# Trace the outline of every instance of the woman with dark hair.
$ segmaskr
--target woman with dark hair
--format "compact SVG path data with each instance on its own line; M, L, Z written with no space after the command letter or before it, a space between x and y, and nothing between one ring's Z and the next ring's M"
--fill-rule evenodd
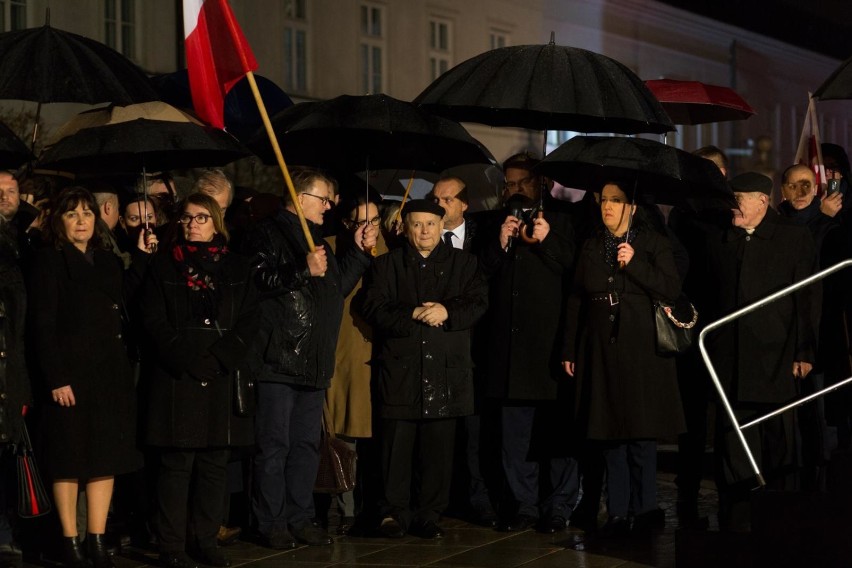
M676 435L682 428L683 420L676 378L675 359L657 355L653 308L656 300L672 303L680 293L680 282L669 240L645 221L643 212L632 205L620 183L606 183L601 192L600 207L603 226L584 243L578 259L573 289L566 308L566 340L563 365L567 373L578 380L578 419L587 439L601 448L606 466L608 519L602 534L626 534L630 528L629 516L633 518L634 530L660 522L656 499L656 438Z
M157 525L161 561L170 568L188 568L196 565L187 553L187 532L190 539L190 549L198 560L208 565L229 566L230 562L217 547L216 537L221 523L229 447L253 444L253 422L251 417L238 417L234 411L232 372L243 363L256 332L259 318L256 290L250 278L250 267L248 261L228 251L228 234L220 207L212 197L195 192L182 202L178 218L181 229L178 241L170 247L163 247L150 264L143 292L143 316L154 367L143 383L147 401L146 442L158 449L159 465L157 485Z
M87 504L87 546L89 558L96 568L112 568L113 564L105 546L104 537L115 475L133 471L142 465L135 447L135 422L136 404L130 366L122 337L122 264L113 253L103 248L95 227L100 214L92 193L81 187L71 187L61 191L53 203L46 226L49 245L35 253L29 277L29 328L38 378L44 388L41 418L47 474L53 482L53 492L63 535L62 559L66 566L82 567L87 565L77 532L77 501L80 482L85 484Z

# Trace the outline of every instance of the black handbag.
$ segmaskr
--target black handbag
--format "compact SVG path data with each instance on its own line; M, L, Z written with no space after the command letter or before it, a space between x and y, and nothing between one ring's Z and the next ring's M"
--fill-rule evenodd
M357 453L345 442L334 435L328 417L327 401L323 413L322 431L322 438L320 446L320 462L313 492L335 494L349 492L355 488L356 480L356 473Z
M683 352L689 348L693 342L694 328L698 320L698 311L684 296L673 305L657 301L654 305L654 311L656 334L656 349L658 354L665 355L670 355ZM692 316L684 321L678 320L674 313L681 314L681 308L688 308L684 314Z
M26 424L22 422L22 439L17 448L16 454L18 485L18 497L17 510L20 518L32 518L41 516L51 512L51 502L37 467L33 454L33 450Z
M257 395L256 383L253 375L249 370L237 368L232 372L234 412L237 416L244 417L252 416L256 413Z

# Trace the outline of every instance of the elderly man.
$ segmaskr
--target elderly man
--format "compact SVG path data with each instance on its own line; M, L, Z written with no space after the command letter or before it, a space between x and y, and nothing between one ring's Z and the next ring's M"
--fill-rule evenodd
M199 192L210 196L217 202L224 214L232 203L234 196L234 189L232 184L222 170L215 169L203 172L196 181L193 188L193 192Z
M816 360L816 345L820 298L820 287L813 286L784 298L740 319L711 336L710 350L717 370L737 415L743 421L777 407L796 396L797 383L809 375ZM736 176L731 182L738 205L733 212L733 227L709 245L708 260L716 298L708 321L731 312L805 278L816 270L816 255L813 239L806 228L789 223L768 206L773 182L764 175L751 172ZM753 484L748 464L724 412L719 412L716 435L720 505L720 524L734 529L747 529L749 524L748 496ZM784 489L789 487L796 460L794 416L789 412L744 431L756 459L771 488Z
M285 207L273 217L262 221L247 239L245 252L253 256L263 315L259 339L254 348L260 359L256 432L258 452L254 458L254 490L252 508L265 544L274 549L293 548L297 542L312 545L330 545L332 540L324 530L311 524L314 517L313 488L318 469L323 403L335 367L335 351L345 297L354 287L370 263L369 251L376 243L376 227L368 223L356 230L353 238L356 246L347 248L338 259L326 252L330 249L320 236L325 212L332 207L334 181L316 170L302 169L291 172L298 202L310 228L317 250L310 251L292 200L288 193Z
M447 245L441 240L443 208L427 200L413 200L403 208L407 243L376 260L365 287L364 314L376 334L379 347L377 386L382 424L385 518L379 530L388 537L402 537L406 532L424 538L437 538L444 535L437 522L449 499L456 418L473 412L473 369L470 340L471 328L487 308L487 284L478 272L476 257ZM411 500L412 477L418 477L416 497ZM419 475L413 476L416 461Z

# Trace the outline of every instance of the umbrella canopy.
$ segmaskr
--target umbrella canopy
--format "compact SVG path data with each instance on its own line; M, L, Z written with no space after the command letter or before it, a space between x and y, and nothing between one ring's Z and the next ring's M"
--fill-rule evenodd
M640 198L653 203L685 206L694 209L706 207L734 207L736 204L731 190L717 166L710 161L656 141L636 138L577 136L566 142L543 159L536 168L537 172L553 179L565 186L598 192L607 181L624 181L631 189L634 185Z
M83 174L124 173L137 173L144 168L153 171L181 168L223 165L251 154L236 139L223 131L202 125L195 119L161 101L123 107L113 106L81 113L59 129L57 140L45 150L39 161L39 167Z
M158 96L151 83L143 71L123 55L103 44L85 37L45 25L37 28L0 33L0 99L18 99L42 103L69 102L92 104L111 102L124 105L133 103L157 100Z
M4 124L0 123L0 169L14 170L33 159L33 157L29 149L19 137L10 129Z
M852 99L852 58L849 58L840 65L822 84L814 93L813 97L823 100L827 100Z
M471 163L493 164L494 159L485 147L475 139L459 124L451 120L433 115L409 103L381 94L364 96L343 95L327 101L297 104L273 117L272 123L286 161L291 164L355 172L367 169L389 169L394 168L440 172L452 166ZM267 164L276 163L267 135L263 130L255 136L250 145Z
M246 142L262 127L262 120L247 78L244 77L235 84L226 97L224 103L224 117L226 129L240 140ZM193 109L187 70L183 69L172 73L152 77L153 83L163 101L178 108ZM268 113L271 117L294 104L288 95L272 81L255 73L255 79Z
M508 126L539 130L571 130L580 132L647 133L662 133L675 130L666 113L639 77L622 64L608 57L582 49L556 45L552 39L549 45L523 45L494 49L463 62L443 74L425 89L414 102L435 113L461 121L477 122L493 126Z
M656 97L674 123L691 125L747 119L755 113L754 109L738 94L730 88L693 81L683 81L667 79L645 81L646 85Z

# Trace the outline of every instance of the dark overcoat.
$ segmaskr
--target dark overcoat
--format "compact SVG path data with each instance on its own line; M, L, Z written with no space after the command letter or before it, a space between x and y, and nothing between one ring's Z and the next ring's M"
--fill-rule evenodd
M130 366L122 337L122 290L123 266L111 251L93 250L90 260L71 244L64 244L58 249L49 247L36 251L30 270L28 292L28 336L32 338L30 354L35 364L35 375L41 386L42 422L45 462L51 479L75 479L108 476L134 471L141 466L141 456L136 449L136 399ZM52 400L51 390L70 384L77 403L72 407L61 407Z
M667 238L652 230L639 230L633 242L634 256L622 271L612 267L605 261L603 236L593 236L584 243L579 255L572 293L566 307L566 323L565 360L575 362L575 377L577 382L579 426L590 440L654 439L674 435L683 430L684 424L678 388L674 358L657 355L653 300L673 302L680 292L680 283L670 243ZM610 293L617 293L617 305L610 305Z
M487 284L478 270L476 258L468 253L449 246L442 242L425 259L408 243L376 259L365 283L364 318L372 325L378 346L378 355L374 363L377 367L380 413L383 418L399 419L443 418L470 415L473 411L473 366L470 341L471 329L487 308ZM448 318L442 326L433 327L412 319L413 310L425 302L439 302L447 308Z
M21 439L23 406L31 403L30 383L25 360L24 337L26 310L26 293L23 277L15 257L6 253L0 244L0 444L19 443Z
M796 392L792 373L793 361L815 362L822 290L817 284L777 301L724 327L708 338L708 347L718 375L732 397L733 402L774 403L786 401L794 397ZM741 228L731 227L709 246L710 273L715 276L716 301L714 319L760 299L814 273L818 262L813 239L807 228L793 224L770 209L751 235Z
M545 211L545 218L550 225L550 232L541 243L529 245L517 238L508 251L501 249L499 241L500 226L507 215L506 210L479 217L476 249L483 270L489 280L489 309L480 327L485 333L478 333L478 355L488 368L486 396L505 400L556 401L559 382L563 379L560 361L565 290L569 286L575 251L574 235L569 215L554 211Z
M215 321L192 314L189 295L193 294L168 250L157 255L150 265L143 288L144 324L152 350L150 359L154 365L143 383L147 401L146 442L154 447L201 448L249 445L253 443L253 417L239 417L234 414L232 371L245 363L248 348L257 332L259 316L256 288L252 282L248 260L233 253L224 254L217 263L219 294L218 316ZM213 355L218 368L213 376L206 367L205 356Z

